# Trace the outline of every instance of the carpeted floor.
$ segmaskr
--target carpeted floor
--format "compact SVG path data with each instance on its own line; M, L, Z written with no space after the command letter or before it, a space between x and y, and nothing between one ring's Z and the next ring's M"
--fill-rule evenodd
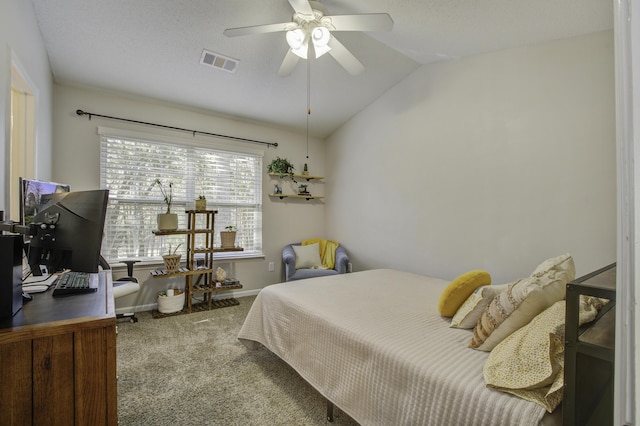
M151 312L138 312L139 323L121 321L118 325L117 347L118 383L118 414L120 426L149 425L159 426L208 425L358 425L347 415L336 407L334 424L326 422L326 401L292 369L277 357L264 348L256 351L249 351L236 337L254 297L237 298L240 305L189 314L153 319Z
M156 309L151 311L151 314L154 319L170 317L171 316L183 315L192 313L197 312L206 311L214 309L218 309L238 305L239 301L234 298L228 298L224 299L212 300L210 307L208 303L204 302L195 303L193 304L190 312L186 307L179 311L170 313L161 313Z

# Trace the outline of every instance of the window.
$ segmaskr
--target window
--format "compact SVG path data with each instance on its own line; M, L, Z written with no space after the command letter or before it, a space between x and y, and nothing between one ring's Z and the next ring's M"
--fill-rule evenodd
M216 209L214 244L220 246L220 231L230 224L237 228L236 244L244 248L244 252L218 253L214 257L244 256L248 257L262 255L262 152L255 150L236 150L224 147L210 147L189 142L103 128L99 128L101 139L101 187L110 190L102 253L105 258L112 262L127 258L156 259L169 251L169 246L175 247L181 243L178 253L185 253L185 235L155 237L152 232L156 227L156 215L167 211L160 190L153 182L158 178L166 189L172 182L173 200L171 212L178 214L179 228L186 228L185 210L194 208L194 201L201 193L207 197L207 209Z

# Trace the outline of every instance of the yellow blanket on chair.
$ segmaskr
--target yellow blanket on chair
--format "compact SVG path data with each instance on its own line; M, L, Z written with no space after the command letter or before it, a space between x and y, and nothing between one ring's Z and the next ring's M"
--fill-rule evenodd
M324 268L329 269L335 269L335 257L336 251L339 246L339 243L330 240L317 238L313 238L302 241L301 245L308 245L318 243L320 250L320 258Z

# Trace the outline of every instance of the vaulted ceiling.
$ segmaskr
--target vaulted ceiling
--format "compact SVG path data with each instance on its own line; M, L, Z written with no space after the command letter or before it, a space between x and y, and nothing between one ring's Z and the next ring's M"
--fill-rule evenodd
M204 110L218 115L244 118L300 131L306 129L307 109L307 71L310 76L310 133L325 138L351 117L423 64L607 30L613 28L613 2L609 0L547 0L525 1L501 0L321 0L331 15L385 12L391 15L394 25L391 32L337 32L333 34L367 67L361 75L351 76L328 54L308 63L302 59L288 77L278 77L277 72L288 48L283 32L229 38L222 34L226 28L291 21L293 9L287 0L32 0L56 82L104 89L133 94ZM200 64L203 49L240 61L234 73Z

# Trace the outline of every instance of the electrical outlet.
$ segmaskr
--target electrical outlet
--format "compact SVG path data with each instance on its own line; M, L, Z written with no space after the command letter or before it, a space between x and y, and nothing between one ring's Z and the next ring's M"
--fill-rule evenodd
M269 262L268 265L268 271L270 272L274 272L275 270L275 263L273 262Z

